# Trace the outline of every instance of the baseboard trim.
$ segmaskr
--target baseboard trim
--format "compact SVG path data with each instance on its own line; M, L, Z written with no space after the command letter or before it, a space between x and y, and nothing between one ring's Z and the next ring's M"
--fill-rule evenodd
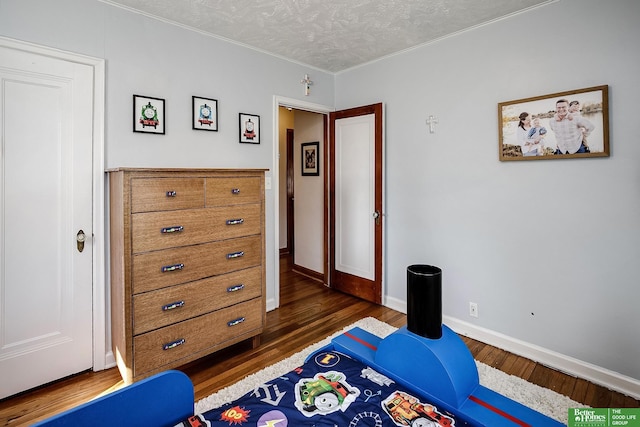
M559 371L587 380L632 397L640 400L640 381L624 375L578 359L552 351L548 349L490 330L447 316L443 316L443 322L457 333L527 358Z
M407 313L407 305L406 301L399 300L399 299L383 295L383 305L387 307L405 314Z
M443 323L459 334L482 342L529 359L541 364L573 376L581 378L632 397L640 400L640 381L635 379L590 363L558 353L542 347L481 327L472 324L449 316L443 316ZM385 306L406 314L406 302L394 298L386 297Z
M292 267L292 271L303 275L319 282L324 283L324 276L323 274L301 266L294 264Z
M116 363L114 355L112 351L108 351L105 356L105 369L107 369L112 368L116 366Z

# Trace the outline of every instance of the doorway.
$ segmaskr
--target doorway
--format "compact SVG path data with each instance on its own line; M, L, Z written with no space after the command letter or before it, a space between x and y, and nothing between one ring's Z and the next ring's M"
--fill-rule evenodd
M267 297L267 310L272 310L278 308L280 304L280 294L279 290L280 276L280 249L287 245L280 243L286 241L286 210L286 154L286 128L294 129L294 140L296 135L295 126L285 118L281 111L297 110L310 113L315 113L325 117L332 111L332 107L279 96L274 96L273 110L275 119L274 132L274 140L279 142L273 144L273 158L274 172L273 189L276 195L276 199L274 215L275 245L273 254L275 259L272 279L275 287L273 297ZM322 141L320 147L321 162L320 169L326 166L325 156L326 151ZM300 160L294 151L293 160L293 174L298 174L295 169ZM298 248L294 240L293 251L300 255L302 248ZM319 270L327 272L326 263ZM297 188L293 188L300 194L301 188ZM294 213L296 201L294 197L293 206ZM324 237L320 237L324 246ZM294 239L297 234L294 230Z
M278 109L282 107L322 114L325 138L320 147L321 169L324 175L323 182L324 187L322 204L319 209L323 210L324 218L321 237L324 257L322 266L319 270L323 271L323 282L331 287L336 275L335 243L335 228L330 225L336 217L329 218L334 202L331 186L336 183L328 183L335 178L334 172L329 173L329 168L334 168L335 156L331 161L331 146L335 145L333 133L337 128L334 120L359 121L361 117L370 124L369 138L373 162L368 168L373 172L371 184L375 184L375 190L370 198L372 210L367 212L362 221L373 221L373 235L368 246L372 252L371 258L372 268L371 272L373 280L367 279L364 287L358 282L353 282L352 278L359 275L340 275L348 281L344 291L349 293L351 289L367 289L358 296L382 304L383 272L384 245L382 241L384 220L383 203L383 179L384 174L383 155L383 128L384 116L382 103L339 111L335 111L329 107L276 96L274 100L274 113L276 117L275 134L279 143L274 145L274 158L275 172L280 175L286 166L280 156L284 137L277 137L280 125L280 115ZM269 310L279 307L279 287L276 286L273 303L268 305ZM277 209L275 213L275 222L276 236L281 228L281 211ZM279 284L279 263L276 263L274 283ZM342 129L361 129L360 125L353 127L348 125ZM279 242L276 246L277 259L280 253ZM357 149L361 146L357 144L348 149ZM294 152L294 165L299 160ZM304 142L304 138L296 138L297 142ZM300 249L296 243L296 253L300 254ZM348 146L340 142L341 149ZM347 138L344 142L349 142L352 138ZM294 174L298 175L299 171L294 170ZM357 189L353 194L360 194ZM298 205L303 204L297 199ZM298 225L295 230L301 230ZM300 193L297 187L295 192ZM330 146L328 140L332 141ZM303 228L304 232L309 231Z
M280 137L279 144L281 153L279 178L280 184L279 196L280 216L279 248L281 256L287 256L292 264L292 269L297 272L326 284L325 274L326 268L326 235L325 231L326 213L325 197L326 187L326 178L324 153L326 144L326 126L327 115L298 109L279 107L280 128L279 133ZM315 173L310 173L307 168L303 170L302 152L304 147L311 147L315 166ZM309 155L309 148L305 148L305 153Z

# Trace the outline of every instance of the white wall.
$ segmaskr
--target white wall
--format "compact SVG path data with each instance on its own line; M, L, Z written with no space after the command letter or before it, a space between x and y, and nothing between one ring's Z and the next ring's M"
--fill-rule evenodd
M273 101L274 95L325 105L333 105L333 75L312 69L134 13L94 0L0 0L0 36L7 37L106 59L106 122L105 133L106 167L152 167L267 168L276 191L268 190L266 195L267 299L273 302L278 283L274 275L278 238L274 234L274 214L277 186L274 157ZM132 133L132 97L133 93L166 99L166 135ZM219 132L195 131L191 129L191 99L193 95L218 99ZM259 115L261 119L261 145L238 144L238 116L240 112ZM308 73L314 81L314 90L307 98L299 81Z
M406 307L406 266L416 263L435 264L443 269L443 306L445 315L640 380L639 287L638 263L640 259L640 162L636 110L640 96L640 52L636 44L640 37L640 1L562 0L368 65L336 75L336 105L337 109L383 101L386 108L386 301L389 306ZM497 103L604 84L610 85L610 158L518 162L498 162ZM430 134L424 120L431 114L439 119L435 134ZM468 316L469 301L479 303L479 318Z
M325 176L323 172L324 162L323 142L324 138L324 122L323 115L299 110L295 110L294 157L294 226L295 250L294 261L297 265L319 273L323 273L324 247L324 182ZM301 176L301 144L308 142L319 142L318 164L320 172L318 176Z
M294 129L295 125L295 119L294 112L284 107L279 107L279 150L280 154L279 163L279 215L279 249L287 248L287 207L288 203L287 196L287 129Z

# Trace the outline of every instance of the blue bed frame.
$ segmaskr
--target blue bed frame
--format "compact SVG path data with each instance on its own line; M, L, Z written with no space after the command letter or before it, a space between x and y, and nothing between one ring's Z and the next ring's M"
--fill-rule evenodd
M414 334L403 327L383 339L359 328L354 328L332 339L331 343L309 356L308 360L323 351L336 351L350 356L413 391L423 398L473 426L493 426L562 427L561 423L480 385L475 361L461 338L443 324L443 336L438 339L429 339ZM194 415L194 390L190 379L181 372L173 370L161 373L65 412L35 425L48 427L90 425L94 427L110 426L129 427L150 426L173 427Z
M90 425L94 427L114 427L164 426L171 427L192 416L194 412L194 390L193 385L189 377L180 371L170 370L153 376L91 401L35 424L33 426L45 427L74 426Z

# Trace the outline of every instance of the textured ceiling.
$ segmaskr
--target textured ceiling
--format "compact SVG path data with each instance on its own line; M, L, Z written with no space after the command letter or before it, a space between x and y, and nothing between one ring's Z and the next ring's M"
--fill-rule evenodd
M555 0L102 0L108 3L184 26L326 71L337 72L459 32Z

